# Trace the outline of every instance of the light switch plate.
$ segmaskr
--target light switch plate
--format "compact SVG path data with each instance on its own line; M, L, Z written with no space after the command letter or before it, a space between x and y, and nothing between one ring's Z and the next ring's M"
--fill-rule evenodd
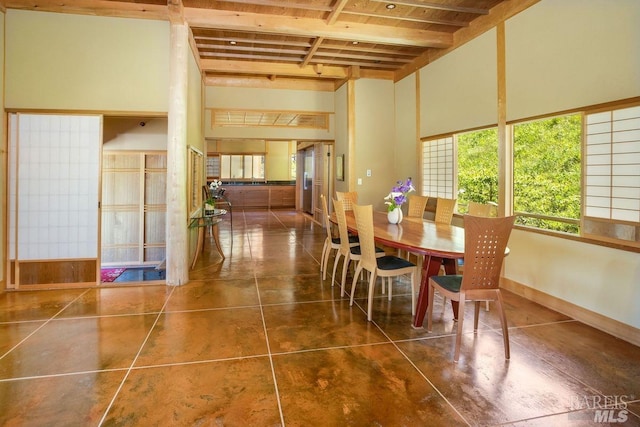
M360 185L362 185L362 179L360 178L357 179L357 184Z

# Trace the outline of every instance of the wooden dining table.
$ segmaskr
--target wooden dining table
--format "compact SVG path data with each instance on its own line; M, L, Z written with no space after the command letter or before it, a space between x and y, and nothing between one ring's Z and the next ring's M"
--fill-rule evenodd
M400 224L390 224L387 219L386 212L373 212L374 238L379 244L402 250L425 257L422 263L421 280L415 316L412 327L422 328L428 305L428 278L438 274L441 265L444 266L446 274L457 274L457 260L464 257L464 245L465 241L464 228L452 225L436 223L427 219L405 217ZM350 231L357 232L356 222L352 211L346 211L347 226ZM456 304L452 304L454 316L458 314ZM331 218L332 222L336 219L333 212Z

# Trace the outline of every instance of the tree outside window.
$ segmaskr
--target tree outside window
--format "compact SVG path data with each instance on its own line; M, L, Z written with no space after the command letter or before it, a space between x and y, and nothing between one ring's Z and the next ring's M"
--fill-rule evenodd
M581 145L582 117L580 113L517 124L513 126L514 152L514 210L518 216L517 223L528 226L573 233L578 233L581 204Z
M480 203L497 202L498 192L498 155L497 130L496 128L457 134L458 185L458 211L466 214L468 201L472 201Z

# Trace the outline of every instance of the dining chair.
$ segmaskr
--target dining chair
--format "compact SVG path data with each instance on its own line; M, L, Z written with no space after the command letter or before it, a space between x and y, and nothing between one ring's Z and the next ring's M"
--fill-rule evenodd
M329 257L332 251L335 250L337 256L337 252L340 248L340 237L334 237L332 231L331 223L328 211L326 198L322 193L320 196L323 210L323 217L326 233L326 237L321 256L321 267L322 279L326 280L326 273ZM349 236L348 240L349 244L358 245L358 236Z
M346 211L348 211L352 210L352 206L358 202L358 193L354 191L348 192L340 192L336 191L336 196L337 200L342 200L344 203L344 207Z
M447 224L451 224L456 203L457 199L450 199L437 197L437 201L434 222L439 223Z
M491 205L472 201L468 201L468 209L467 214L469 215L485 217L489 217L491 212Z
M467 214L475 216L485 217L496 216L492 214L493 205L489 204L480 203L472 201L468 201L468 210ZM461 273L464 268L464 259L459 259L457 267ZM489 301L485 301L485 310L489 312Z
M475 305L474 318L474 334L477 333L480 301L495 301L497 307L502 328L504 344L505 358L510 359L509 341L507 323L502 296L499 288L500 274L510 234L515 220L515 216L495 218L489 218L464 215L465 249L464 254L466 267L464 275L445 275L431 276L428 281L428 290L429 302L427 312L427 331L431 333L435 290L453 301L458 301L457 327L454 357L454 362L458 361L460 350L464 319L465 301L474 301Z
M341 285L341 296L344 296L346 283L346 276L350 261L359 261L361 258L361 249L359 245L351 245L349 242L349 236L348 232L346 214L343 200L334 200L334 211L336 215L338 226L340 241L340 247L335 257L332 278L332 287L335 280L335 275L338 263L341 257L344 257L342 268ZM376 246L375 251L376 257L381 257L385 255L384 249Z
M428 196L411 195L408 199L408 203L407 218L423 218L425 209L429 198ZM411 252L406 252L406 258L410 259ZM398 250L398 256L402 256L402 250ZM417 255L418 263L420 263L421 257Z
M408 199L408 206L407 217L423 218L424 213L426 205L428 200L428 196L411 195Z
M406 259L392 255L385 255L381 257L376 257L374 237L373 216L373 212L372 205L358 206L360 205L353 205L353 209L356 222L356 227L360 240L361 258L358 262L355 271L351 290L350 305L353 305L355 291L359 275L364 269L370 273L368 285L367 320L372 321L373 298L376 280L379 275L383 281L387 278L391 281L393 277L409 274L411 283L411 293L412 315L415 315L416 303L415 305L417 266ZM388 290L388 299L391 300L392 296L391 282L389 283Z

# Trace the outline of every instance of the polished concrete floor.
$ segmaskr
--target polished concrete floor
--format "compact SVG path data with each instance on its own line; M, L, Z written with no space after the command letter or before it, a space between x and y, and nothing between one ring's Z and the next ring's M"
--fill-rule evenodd
M358 287L354 306L318 272L325 231L295 212L234 212L233 235L226 221L220 233L226 256L223 261L209 240L187 284L178 288L154 285L5 293L0 296L0 426L83 426L106 425L155 426L449 426L461 425L564 426L617 425L640 426L640 352L639 348L505 291L511 342L511 360L504 359L502 338L495 310L481 311L478 335L472 334L472 317L467 319L459 363L452 363L455 325L449 308L443 312L438 299L433 333L412 328L407 278L395 284L391 303L377 290L372 323L366 320L363 282Z

